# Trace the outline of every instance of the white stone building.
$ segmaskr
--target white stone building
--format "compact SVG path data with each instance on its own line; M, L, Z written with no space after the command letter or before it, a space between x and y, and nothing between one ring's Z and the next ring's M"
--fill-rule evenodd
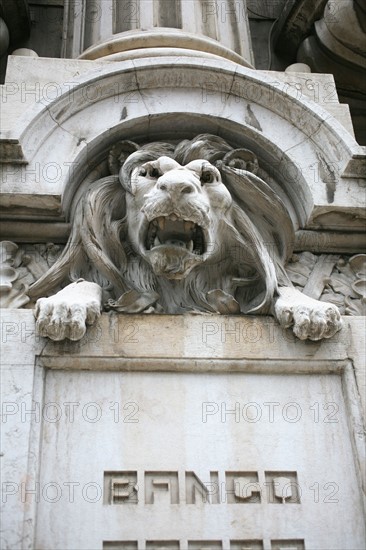
M365 251L365 96L364 81L366 16L362 1L170 0L15 0L0 3L1 85L1 249L2 514L1 543L3 549L108 550L239 550L353 550L365 547L365 447L364 443L366 258Z

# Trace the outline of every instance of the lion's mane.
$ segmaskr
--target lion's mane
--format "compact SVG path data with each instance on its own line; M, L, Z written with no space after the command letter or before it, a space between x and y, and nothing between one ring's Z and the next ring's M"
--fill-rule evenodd
M108 297L115 299L133 290L135 295L159 295L159 310L172 313L196 310L201 311L218 311L207 297L210 291L218 289L236 298L242 312L269 313L279 284L287 279L283 267L289 248L293 227L286 208L274 190L256 174L256 158L245 149L234 149L223 139L216 136L202 134L191 140L183 140L175 146L169 143L155 142L139 147L129 141L128 155L119 155L121 168L120 176L114 174L98 180L89 186L76 207L70 237L61 256L48 272L31 286L30 295L33 299L49 295L58 287L81 278L100 284ZM215 165L220 171L223 182L232 195L233 203L221 220L216 243L225 253L218 264L204 263L194 268L183 281L175 282L163 280L155 275L149 263L132 249L127 237L126 196L134 167L147 161L156 160L162 155L171 157L183 166L196 159L204 159ZM126 306L124 311L137 311L132 304L130 310Z

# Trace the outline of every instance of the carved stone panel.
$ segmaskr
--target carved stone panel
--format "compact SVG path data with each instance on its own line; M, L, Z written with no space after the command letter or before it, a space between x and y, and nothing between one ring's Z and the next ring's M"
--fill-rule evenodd
M36 541L37 547L122 550L180 549L265 550L302 550L310 548L362 549L364 541L357 477L348 428L341 379L338 374L244 374L177 373L57 371L49 370L46 376L44 402L48 412L42 428L42 449ZM339 442L336 453L328 454L335 439ZM52 534L47 528L51 521L53 526ZM32 502L34 493L26 497Z

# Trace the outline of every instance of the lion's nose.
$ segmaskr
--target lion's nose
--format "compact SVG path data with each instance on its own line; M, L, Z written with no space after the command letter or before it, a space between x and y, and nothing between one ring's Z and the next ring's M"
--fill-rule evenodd
M188 182L170 182L162 181L157 183L158 190L164 191L172 195L177 195L193 193L195 189L194 185Z

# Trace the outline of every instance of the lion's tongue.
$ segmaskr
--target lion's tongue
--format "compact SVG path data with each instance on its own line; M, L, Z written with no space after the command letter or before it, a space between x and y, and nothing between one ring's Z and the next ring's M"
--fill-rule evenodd
M164 240L161 241L159 237L157 236L156 235L154 243L154 247L164 245L177 247L189 250L191 252L192 252L194 247L194 243L192 239L188 241L182 240L181 236L173 236Z
M181 240L179 240L176 238L172 238L164 241L165 246L166 245L170 245L179 247L186 248L186 242Z
M161 275L169 279L176 279L178 280L184 278L191 270L194 266L202 262L202 258L200 256L196 256L190 253L187 249L175 246L166 246L166 248L160 247L154 248L147 252L151 264L156 275Z

